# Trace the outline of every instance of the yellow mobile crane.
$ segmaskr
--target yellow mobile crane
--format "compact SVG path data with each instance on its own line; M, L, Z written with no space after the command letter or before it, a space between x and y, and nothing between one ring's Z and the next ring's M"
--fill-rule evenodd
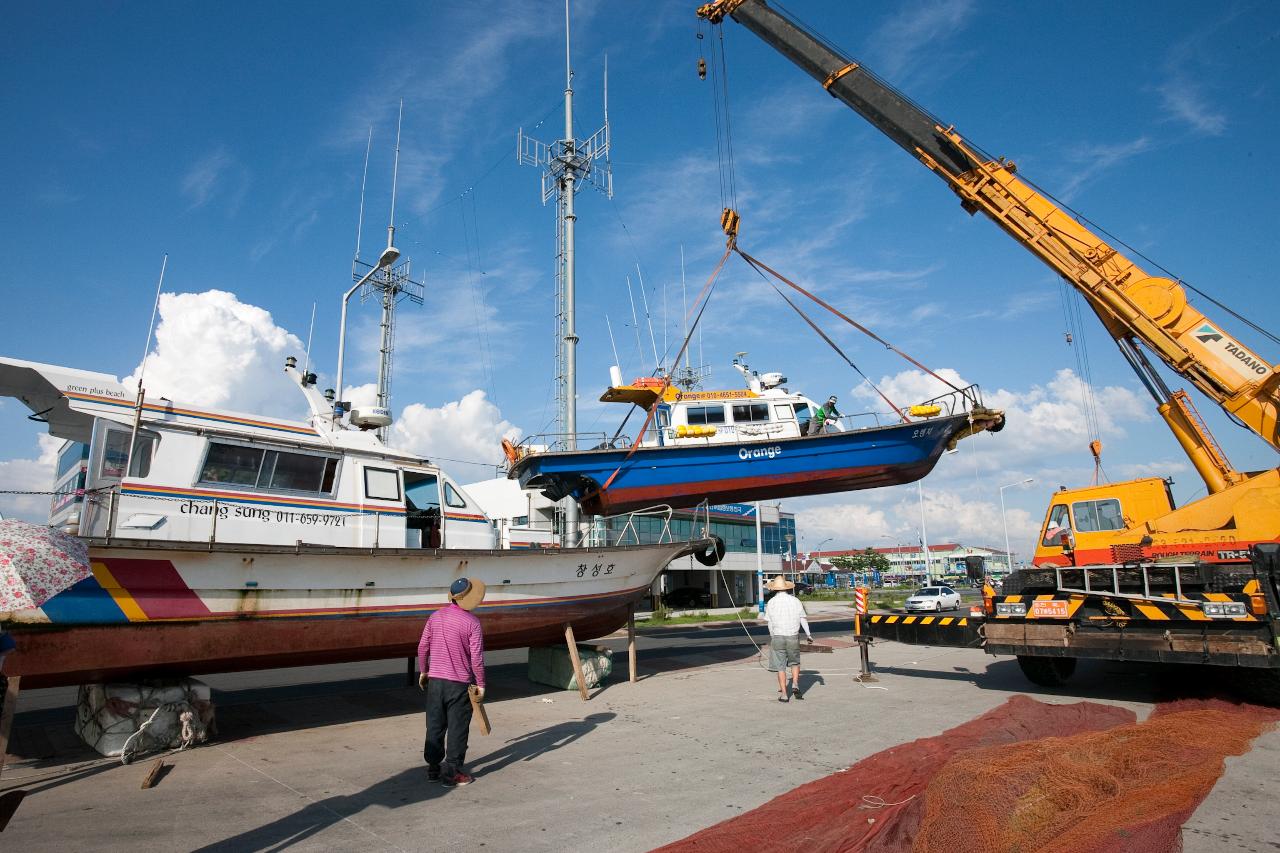
M1025 674L1039 684L1058 684L1071 675L1078 657L1210 663L1251 667L1280 680L1280 470L1235 471L1184 392L1170 391L1146 354L1150 353L1275 449L1279 449L1280 367L1270 364L1190 304L1182 283L1147 272L1018 175L1014 162L989 156L858 63L762 0L716 0L699 8L698 15L716 25L731 16L813 77L832 96L851 107L945 182L969 214L982 213L1066 280L1091 307L1153 398L1160 414L1208 488L1207 496L1176 509L1165 479L1149 478L1055 492L1043 524L1033 568L1013 574L999 596L986 590L985 648L992 654L1016 654Z

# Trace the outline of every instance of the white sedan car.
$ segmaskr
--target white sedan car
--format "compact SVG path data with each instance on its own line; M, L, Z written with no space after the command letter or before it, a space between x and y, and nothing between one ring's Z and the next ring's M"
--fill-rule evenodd
M931 586L920 589L906 600L905 608L908 612L925 611L940 612L944 610L957 609L961 606L961 596L948 586Z

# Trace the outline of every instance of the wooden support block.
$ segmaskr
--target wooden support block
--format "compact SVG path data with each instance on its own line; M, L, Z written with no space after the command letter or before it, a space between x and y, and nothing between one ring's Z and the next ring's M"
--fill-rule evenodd
M571 624L565 624L565 637L581 699L585 701L589 701L589 694L585 682L585 677L582 666Z
M629 607L628 626L628 653L629 675L629 682L633 684L637 682L637 662L635 638L635 605L633 602Z
M803 653L831 653L835 650L829 646L812 643L801 643L798 650Z
M0 776L2 776L9 742L12 723L16 707L20 686L21 676L10 676L3 700L3 710L0 714Z
M144 790L151 788L157 783L163 774L165 767L162 759L156 759L141 784L141 789Z

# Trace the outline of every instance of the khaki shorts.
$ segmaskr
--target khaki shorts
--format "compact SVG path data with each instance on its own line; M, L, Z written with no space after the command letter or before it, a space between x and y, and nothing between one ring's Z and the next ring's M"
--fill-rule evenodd
M799 634L788 636L771 636L770 643L772 669L777 670L786 667L798 667L800 663Z

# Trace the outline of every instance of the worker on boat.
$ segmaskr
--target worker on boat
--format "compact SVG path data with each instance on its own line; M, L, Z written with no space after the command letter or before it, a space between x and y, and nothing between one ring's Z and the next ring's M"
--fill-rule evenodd
M793 697L798 700L804 698L799 686L800 664L799 633L802 628L810 643L812 639L803 604L790 592L794 587L794 583L777 574L764 588L775 593L765 606L765 617L770 631L770 652L778 673L778 702L788 702ZM789 694L787 687L787 669L791 671L791 686Z
M837 398L833 394L823 405L818 408L809 423L808 435L815 435L823 433L829 419L833 424L840 415L836 408Z
M477 687L477 701L483 701L485 686L482 628L473 611L485 597L486 585L481 581L464 577L454 581L450 588L449 605L436 611L426 622L418 648L419 688L426 691L426 735L424 757L428 767L428 781L438 781L447 787L470 784L475 779L463 770L473 709L468 691L471 683Z

